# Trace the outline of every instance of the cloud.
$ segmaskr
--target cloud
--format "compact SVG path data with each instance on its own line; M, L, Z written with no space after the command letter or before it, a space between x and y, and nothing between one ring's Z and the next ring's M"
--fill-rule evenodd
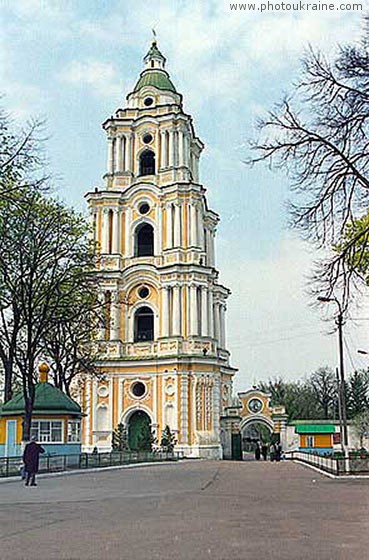
M59 77L62 82L76 86L90 88L92 92L98 95L113 98L118 97L122 92L119 75L113 64L97 60L89 60L81 61L75 60L68 64L61 72Z

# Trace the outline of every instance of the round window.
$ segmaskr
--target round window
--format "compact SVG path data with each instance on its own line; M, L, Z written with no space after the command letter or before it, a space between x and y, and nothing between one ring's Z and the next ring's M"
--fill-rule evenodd
M154 137L150 134L145 134L142 139L145 144L148 144L152 142L153 138Z
M257 398L253 398L249 401L248 406L249 410L253 413L257 413L261 411L263 407L263 404L261 400Z
M145 394L146 388L144 384L144 383L137 381L139 382L134 382L131 386L131 391L134 396L138 398L142 397Z
M150 207L148 203L144 202L139 207L139 213L143 215L147 214L150 210Z
M149 289L145 286L141 287L138 292L139 297L143 299L148 297L150 292L149 293Z
M151 106L154 102L154 100L150 97L148 97L144 99L144 105L148 107L149 106Z

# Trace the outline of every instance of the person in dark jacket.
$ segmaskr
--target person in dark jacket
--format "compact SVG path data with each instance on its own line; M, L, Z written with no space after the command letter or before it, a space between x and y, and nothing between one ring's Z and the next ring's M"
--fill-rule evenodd
M38 471L39 465L39 455L45 452L45 449L41 445L37 444L35 437L32 437L32 441L27 444L24 450L23 457L23 461L25 466L25 470L27 475L25 485L37 486L36 481L36 475Z
M265 461L267 460L268 448L267 444L265 443L263 443L261 448L261 452L264 460Z
M260 456L261 454L259 442L257 442L255 448L255 458L256 460L260 460Z

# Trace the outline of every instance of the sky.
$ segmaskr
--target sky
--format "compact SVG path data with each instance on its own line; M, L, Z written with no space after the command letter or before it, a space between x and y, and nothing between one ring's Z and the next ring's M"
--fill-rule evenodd
M235 389L244 390L259 380L279 376L289 379L301 379L319 367L337 365L336 334L328 334L332 325L321 319L329 317L327 308L320 313L311 307L306 291L309 271L316 256L314 248L303 243L287 226L286 202L289 195L289 177L281 173L272 172L264 165L251 169L243 163L248 153L248 141L255 136L256 120L282 99L299 77L301 57L309 44L333 57L338 44L359 40L362 28L362 12L336 11L328 12L234 11L226 0L157 0L153 2L120 0L3 0L1 4L1 88L4 106L20 125L33 116L46 119L47 151L58 195L71 205L85 211L84 194L94 186L101 186L106 163L106 140L100 124L122 105L137 80L155 28L160 49L167 58L167 69L178 91L184 95L184 110L193 116L196 131L206 146L201 162L201 181L207 189L209 206L221 215L216 242L217 263L221 281L233 291L228 303L227 322L228 346L232 354L231 363L240 370L235 379ZM369 350L369 306L354 309L345 327L346 366L348 370L369 365L369 357L358 354L357 349Z

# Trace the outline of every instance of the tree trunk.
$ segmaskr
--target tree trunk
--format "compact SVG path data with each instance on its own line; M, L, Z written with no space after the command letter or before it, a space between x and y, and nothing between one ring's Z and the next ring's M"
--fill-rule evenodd
M30 441L31 427L33 408L33 404L29 398L28 397L25 401L25 405L24 416L22 424L22 440L25 441Z
M4 403L5 403L12 399L13 395L12 385L13 371L12 364L8 361L4 366L4 374L5 378L4 389Z

